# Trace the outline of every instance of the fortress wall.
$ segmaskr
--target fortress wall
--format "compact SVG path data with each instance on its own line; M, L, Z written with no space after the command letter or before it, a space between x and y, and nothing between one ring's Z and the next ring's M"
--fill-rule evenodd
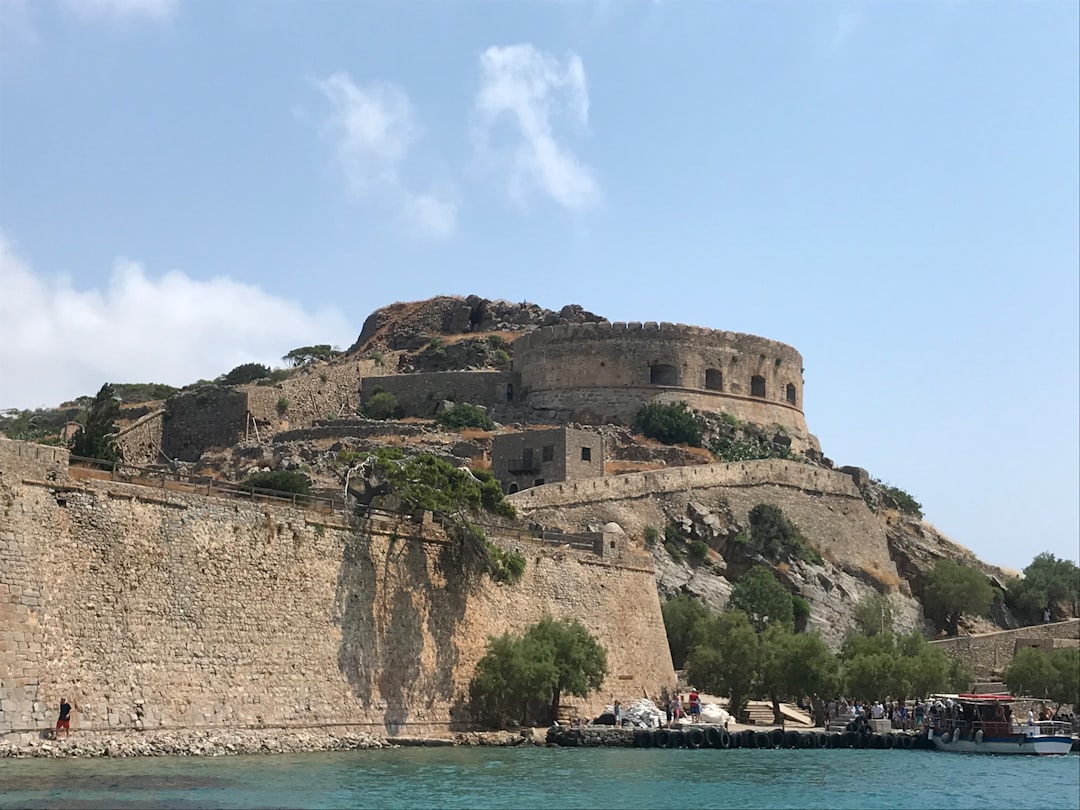
M662 528L666 522L665 513L683 514L691 500L713 508L725 503L745 526L751 509L759 503L775 503L815 548L838 565L849 569L872 568L877 576L896 583L897 571L890 560L885 529L865 504L850 477L840 473L790 461L768 460L686 467L610 476L600 479L542 485L508 496L508 500L526 517L542 524L574 532L615 520L631 537L642 538L647 526Z
M959 659L974 670L977 678L984 679L998 675L1012 660L1019 643L1022 647L1027 640L1054 639L1075 644L1080 637L1080 618L1065 621L1031 626L1017 629L984 634L935 640L931 642L948 655Z
M160 449L162 445L162 438L164 409L160 409L142 417L118 433L117 442L122 451L124 460L131 464L144 466L161 462Z
M492 408L506 401L506 386L515 377L511 372L495 371L448 371L364 377L361 384L360 397L364 405L380 389L394 395L405 416L432 418L439 403L444 400Z
M435 525L378 525L362 532L289 507L203 497L109 482L47 486L29 483L56 472L55 459L29 460L0 446L0 501L4 508L0 546L0 730L49 727L62 694L76 707L74 727L104 729L280 724L369 723L378 731L418 733L447 727L455 701L462 697L488 635L521 629L544 614L579 618L608 647L611 673L603 691L584 707L589 714L616 695L628 699L674 681L650 561L630 551L613 562L576 550L552 551L523 540L494 540L524 550L528 566L520 584L467 586L454 547Z
M309 427L320 419L348 417L356 414L360 403L359 392L362 377L372 374L379 368L372 359L350 358L346 361L316 363L302 368L291 377L273 386L244 385L249 397L249 409L256 418L271 425L275 431ZM283 413L277 409L278 400L283 397L288 401L288 406Z
M750 397L752 376L759 375L765 379L764 401L787 404L787 384L794 385L796 407L801 410L803 401L802 357L792 346L756 336L676 324L646 322L572 324L541 328L522 336L514 344L514 367L521 372L522 385L531 395L542 391L592 388L653 387L650 368L658 363L674 367L675 380L665 385L686 389L714 388L718 392ZM712 371L713 380L707 385L707 371Z
M213 447L229 447L243 437L248 407L248 395L233 387L215 386L204 386L193 390L177 394L166 401L162 424L162 451L170 458L186 461L196 461L205 449Z
M528 398L529 406L537 411L551 411L555 418L586 423L611 421L616 424L631 425L637 412L645 402L673 403L684 401L693 409L712 413L727 412L740 420L766 426L781 426L798 442L792 446L796 452L812 445L803 413L796 408L755 398L689 389L651 386L626 386L619 388L588 387L530 392Z

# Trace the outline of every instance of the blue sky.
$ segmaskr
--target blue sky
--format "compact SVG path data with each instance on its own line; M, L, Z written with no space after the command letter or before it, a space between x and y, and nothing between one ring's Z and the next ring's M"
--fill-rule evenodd
M1021 568L1041 549L1076 560L1080 535L1080 191L1080 16L1075 2L653 2L287 2L271 0L0 0L0 407L50 406L113 381L186 383L252 360L273 363L294 346L321 341L348 347L371 310L395 301L471 293L558 308L574 302L613 320L664 320L753 333L793 344L805 357L805 415L828 455L912 492L937 527L990 562Z

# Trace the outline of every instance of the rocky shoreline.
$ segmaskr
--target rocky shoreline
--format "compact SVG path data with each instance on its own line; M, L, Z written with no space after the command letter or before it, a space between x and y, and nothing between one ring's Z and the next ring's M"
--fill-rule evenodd
M334 732L316 729L288 730L284 729L224 730L198 731L150 731L116 734L73 734L68 740L34 739L27 742L0 741L0 758L76 758L166 756L188 756L211 757L239 755L382 749L405 747L545 745L544 735L533 732L461 732L449 737L384 737L364 732Z

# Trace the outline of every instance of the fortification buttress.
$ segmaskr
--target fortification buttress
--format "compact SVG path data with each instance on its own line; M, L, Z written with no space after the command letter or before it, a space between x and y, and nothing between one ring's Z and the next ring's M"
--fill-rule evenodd
M802 408L803 393L802 356L791 346L756 336L671 323L615 323L571 324L542 328L521 336L514 344L514 368L520 375L521 392L531 409L556 413L580 422L609 421L629 423L643 402L686 402L694 409L717 413L727 412L742 420L764 425L778 425L796 437L809 437Z

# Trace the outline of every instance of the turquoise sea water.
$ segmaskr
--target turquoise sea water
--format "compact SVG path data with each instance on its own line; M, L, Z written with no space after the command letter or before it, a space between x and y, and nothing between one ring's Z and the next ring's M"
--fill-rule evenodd
M455 748L407 748L394 750L209 758L151 758L116 760L0 760L0 808L390 808L685 808L689 807L746 808L991 808L1080 808L1080 756L1011 757L882 750L698 750Z

